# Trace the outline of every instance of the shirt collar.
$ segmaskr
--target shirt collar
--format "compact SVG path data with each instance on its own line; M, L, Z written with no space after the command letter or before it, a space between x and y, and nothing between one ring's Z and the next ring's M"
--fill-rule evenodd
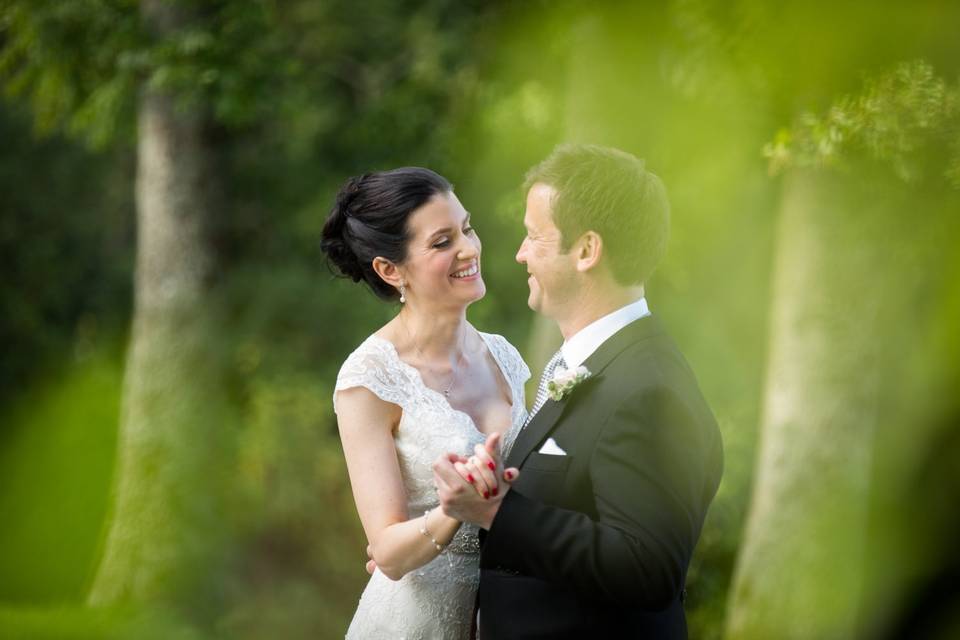
M565 341L561 348L563 358L567 368L574 368L579 366L608 339L624 327L634 321L650 314L645 298L640 299L596 320L582 329Z

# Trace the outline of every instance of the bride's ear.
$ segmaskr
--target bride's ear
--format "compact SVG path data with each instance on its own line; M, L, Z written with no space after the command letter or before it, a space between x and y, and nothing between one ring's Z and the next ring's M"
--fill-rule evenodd
M386 258L380 257L375 257L372 263L372 268L383 281L396 288L399 288L404 278L400 272L396 264Z

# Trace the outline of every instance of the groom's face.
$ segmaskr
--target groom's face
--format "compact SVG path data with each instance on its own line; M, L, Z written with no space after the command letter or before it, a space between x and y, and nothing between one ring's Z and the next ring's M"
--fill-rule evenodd
M562 234L553 222L551 201L556 192L554 188L543 183L535 183L528 192L524 222L527 233L516 256L516 261L527 266L529 293L528 304L533 310L558 320L563 316L574 298L573 294L577 284L577 273L572 252L562 253Z

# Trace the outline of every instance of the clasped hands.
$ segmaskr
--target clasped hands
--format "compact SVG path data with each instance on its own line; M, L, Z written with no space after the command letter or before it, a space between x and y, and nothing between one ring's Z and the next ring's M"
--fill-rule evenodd
M476 444L474 456L465 457L454 453L447 453L437 458L432 466L441 508L446 515L462 522L470 523L489 530L503 499L510 489L511 484L519 477L519 470L515 468L503 469L499 451L500 433L489 435L483 445Z

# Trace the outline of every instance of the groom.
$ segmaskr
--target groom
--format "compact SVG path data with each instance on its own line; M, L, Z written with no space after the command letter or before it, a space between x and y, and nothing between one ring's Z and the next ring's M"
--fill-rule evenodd
M717 424L684 357L649 310L642 289L665 251L669 227L669 207L663 183L635 157L611 148L565 144L527 174L526 236L515 258L528 268L529 307L555 320L564 338L563 346L547 364L531 414L503 465L522 470L511 490L486 501L456 472L454 456L438 459L434 466L442 508L451 516L481 526L480 637L484 640L535 638L685 638L684 585L688 565L722 472L722 446Z

